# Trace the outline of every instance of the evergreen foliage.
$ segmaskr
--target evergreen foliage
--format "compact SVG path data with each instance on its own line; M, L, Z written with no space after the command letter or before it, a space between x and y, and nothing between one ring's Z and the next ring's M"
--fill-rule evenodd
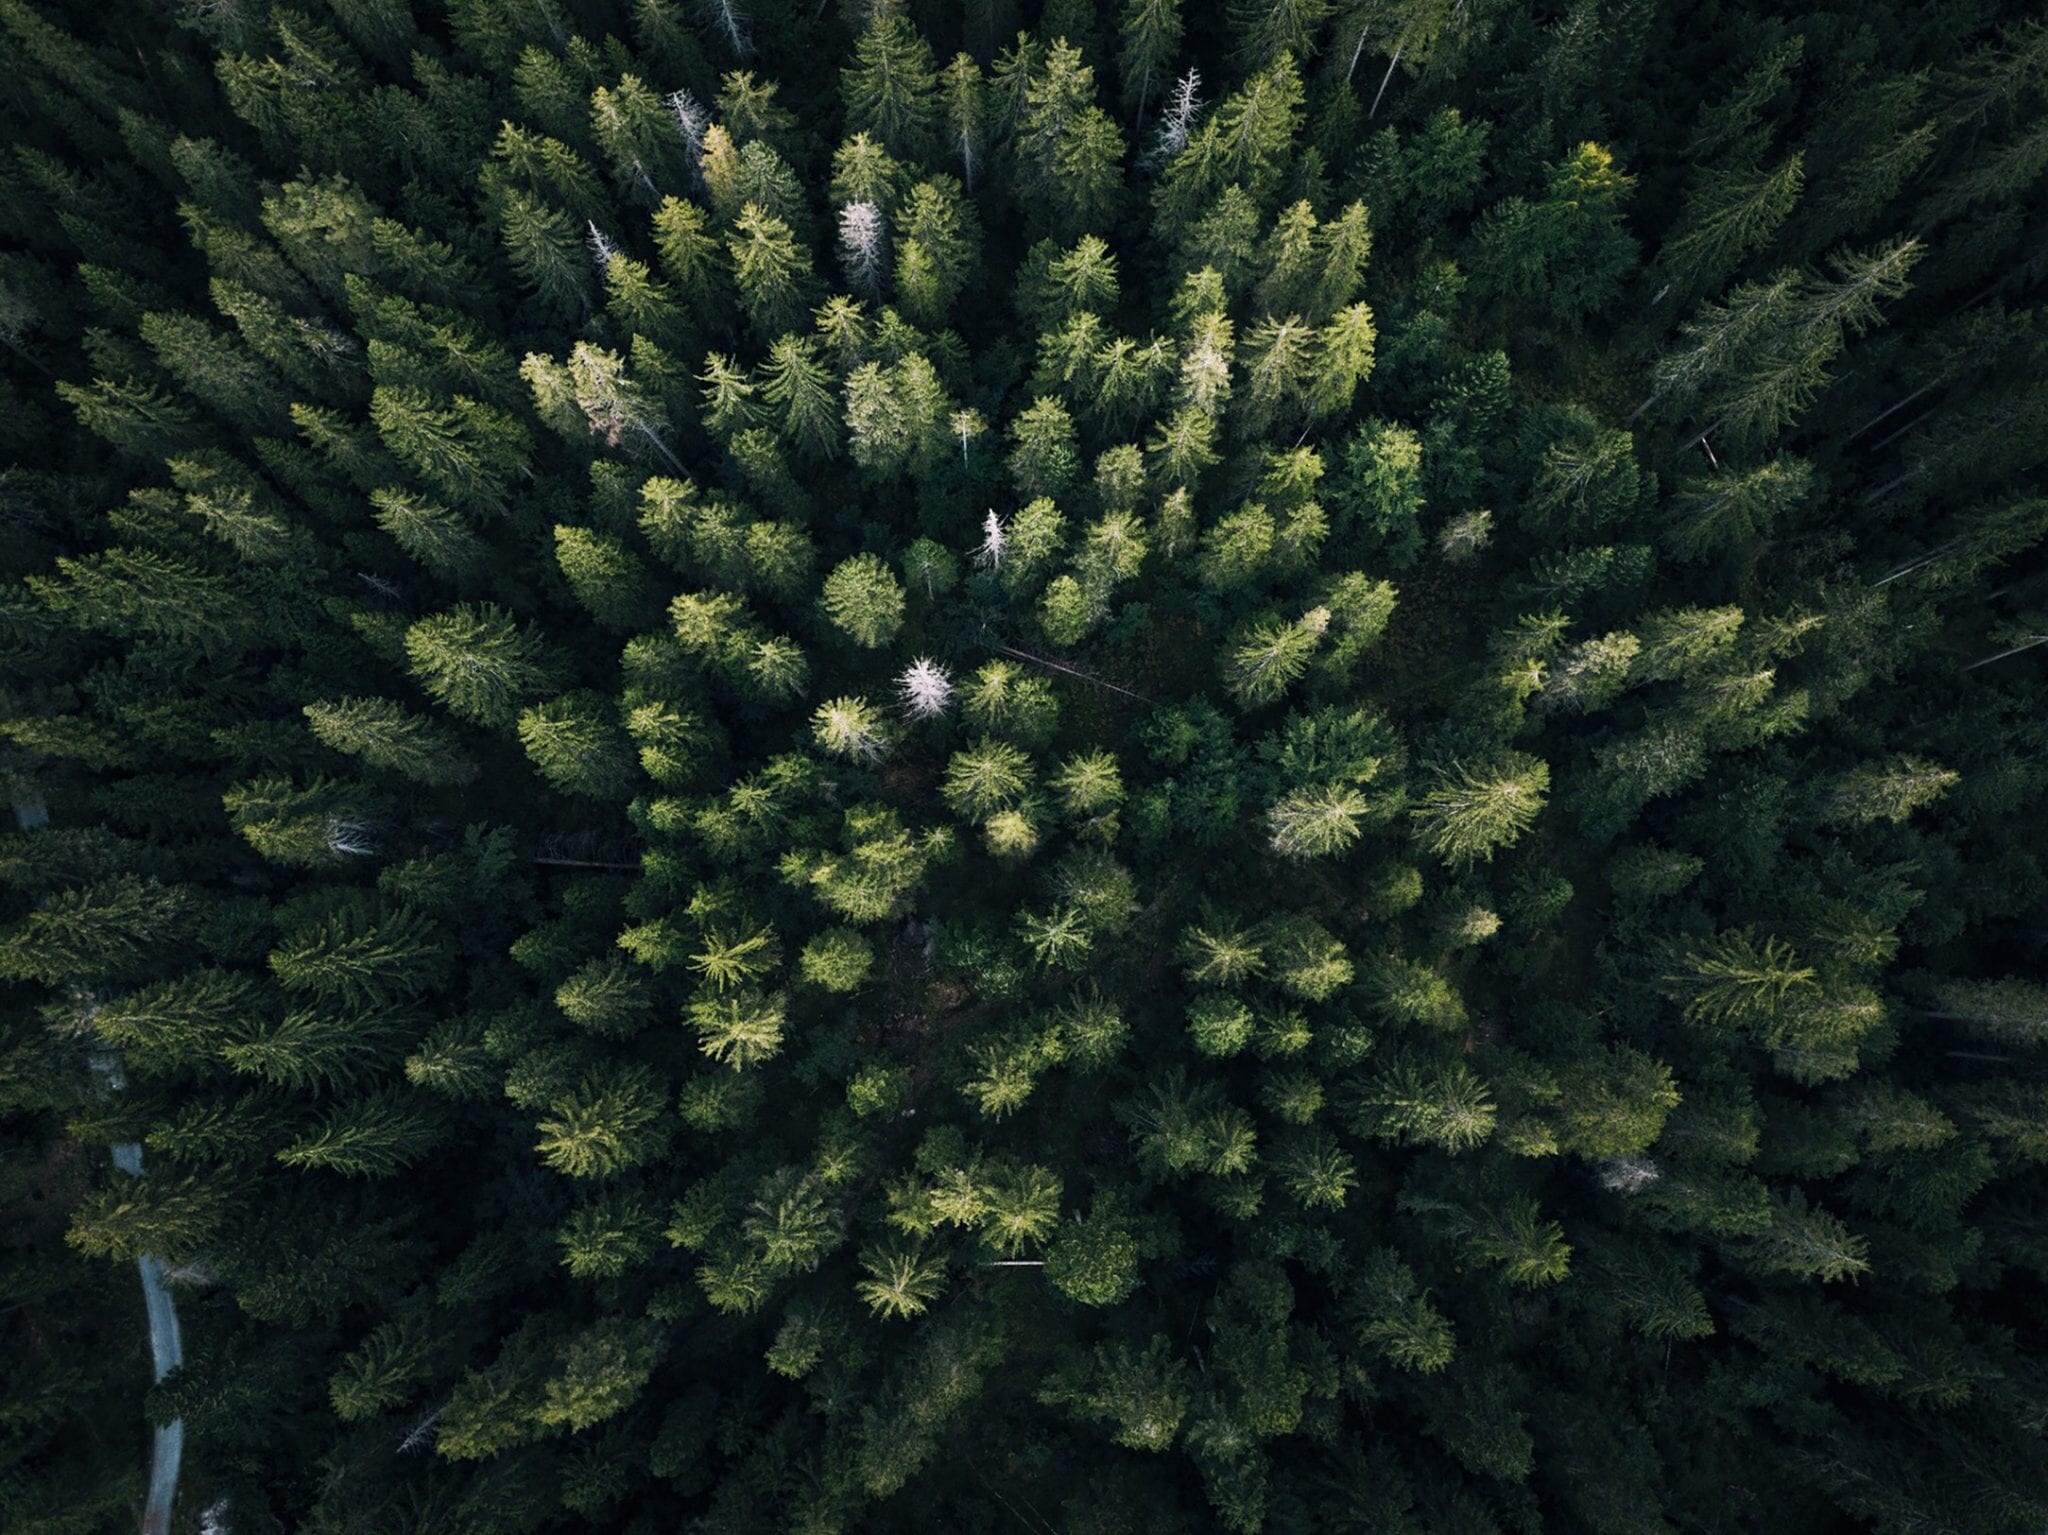
M2048 1194L2048 684L2048 28L2023 4L1141 0L756 5L737 0L0 1L0 765L15 818L0 848L0 1529L30 1535L861 1531L2033 1535L2047 1527ZM184 1362L153 1373L138 1275L176 1308ZM184 1459L151 1504L145 1430L178 1423Z

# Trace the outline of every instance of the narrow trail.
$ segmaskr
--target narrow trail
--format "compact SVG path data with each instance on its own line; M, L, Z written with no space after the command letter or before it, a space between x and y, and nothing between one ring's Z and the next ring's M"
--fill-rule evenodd
M182 1340L174 1302L165 1284L163 1262L153 1254L139 1255L137 1265L144 1293L156 1381L160 1382L182 1363ZM182 1418L155 1429L149 1490L141 1528L143 1535L168 1535L182 1458L184 1436ZM142 1150L138 1142L123 1142L112 1147L113 1165L125 1175L140 1176L142 1172Z
M157 1256L144 1253L136 1261L143 1288L156 1382L182 1364L182 1340L174 1302L164 1282L164 1266ZM183 1427L181 1418L154 1431L150 1483L141 1526L142 1535L168 1535L182 1459ZM112 1146L112 1164L121 1174L140 1177L143 1171L142 1148L137 1142L122 1142ZM24 832L48 824L48 809L38 797L14 804L15 821ZM106 1075L110 1086L118 1089L124 1080L117 1063Z

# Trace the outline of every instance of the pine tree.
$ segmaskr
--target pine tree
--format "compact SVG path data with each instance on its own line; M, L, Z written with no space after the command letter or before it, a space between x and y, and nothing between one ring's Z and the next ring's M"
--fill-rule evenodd
M539 634L530 628L520 629L510 614L492 604L467 604L418 621L405 631L405 652L412 672L426 692L458 717L488 727L511 726L522 700L550 690L558 673Z
M1765 245L1791 214L1804 186L1803 156L1795 151L1773 169L1752 168L1717 171L1704 176L1689 200L1677 233L1658 253L1657 264L1684 288L1697 290L1722 278L1744 257Z
M206 1057L230 1041L247 1020L261 1011L260 994L250 976L205 968L132 990L101 1005L91 1018L94 1034L123 1053L136 1069L153 1070L158 1063L173 1070L178 1062Z
M369 766L429 787L457 785L473 781L479 769L463 753L452 731L432 719L413 714L395 701L374 697L354 697L303 706L311 731L325 746L361 759Z
M270 969L287 992L306 994L318 1002L364 1008L385 1007L431 989L444 952L435 940L431 924L415 910L403 909L387 917L375 916L365 904L348 905L294 935L267 957Z
M525 708L517 716L517 733L530 761L547 782L563 793L596 799L616 798L632 780L633 755L610 700L592 691L577 691Z
M408 555L428 571L445 580L460 581L481 571L488 561L488 546L459 514L437 503L395 487L382 487L369 493L377 524Z
M1888 762L1855 769L1841 778L1825 798L1824 817L1832 823L1852 825L1883 821L1898 825L1921 807L1936 800L1960 781L1961 774L1924 759L1901 754Z
M429 1339L416 1319L409 1316L380 1323L347 1357L329 1383L329 1400L337 1416L346 1422L374 1419L406 1404L430 1377Z
M1325 857L1340 853L1356 842L1371 808L1365 797L1349 785L1329 784L1296 789L1274 805L1267 817L1273 851L1290 858Z
M1248 628L1231 652L1226 666L1226 682L1241 707L1252 708L1278 700L1305 672L1328 627L1330 618L1329 610L1316 607L1292 623L1271 619Z
M372 396L371 417L382 440L394 457L435 491L460 505L486 507L498 504L531 452L530 438L515 419L492 406L458 394L444 404L425 391L414 387L379 387Z
M896 253L895 290L905 316L915 324L934 329L944 324L951 307L969 281L978 262L980 238L977 219L950 176L921 182L912 188L895 213Z
M1055 1374L1039 1395L1048 1404L1068 1407L1076 1416L1107 1429L1115 1443L1125 1448L1161 1452L1171 1448L1192 1402L1186 1363L1174 1356L1169 1339L1155 1333L1142 1354L1122 1344L1099 1344L1091 1357Z
M862 647L873 649L886 644L902 625L905 603L904 589L880 557L870 554L851 557L837 566L825 581L820 603L829 619Z
M583 238L573 216L509 186L499 192L494 202L501 244L510 265L526 287L547 309L561 316L579 316L588 309L592 297Z
M652 456L680 474L682 467L664 441L668 428L665 412L642 384L629 377L625 358L616 353L578 341L564 366L540 354L528 354L519 371L531 388L537 412L545 423L574 438L593 433L609 447L622 447L632 454ZM646 355L645 342L636 343L636 355Z
M856 1292L876 1316L897 1319L913 1318L925 1312L942 1291L947 1277L939 1260L912 1249L871 1248L861 1253L861 1267L869 1277L857 1283Z
M1615 1535L1673 1519L1988 1534L2048 1525L2037 1322L2042 1037L2039 657L2041 176L2048 35L2021 7L1864 8L1843 48L1818 14L1575 0L1531 15L1457 0L1129 0L935 6L453 0L438 30L396 0L337 0L321 14L217 0L175 15L0 1L10 89L0 95L0 500L7 528L0 746L20 829L0 838L0 1218L1 1528L79 1531L188 1502L194 1528L626 1528L665 1500L722 1529L983 1526L1481 1531L1550 1523ZM131 1442L134 1266L185 1348L148 1403L191 1454L149 1507Z
M195 1257L217 1238L229 1216L220 1189L194 1174L176 1178L159 1171L128 1184L127 1180L88 1194L73 1212L65 1234L65 1243L88 1257L133 1262L148 1254L161 1260L180 1261Z
M1334 499L1339 510L1359 519L1382 542L1396 567L1412 564L1420 552L1420 515L1426 502L1422 490L1422 442L1411 430L1393 423L1371 422L1354 430L1346 440L1343 461L1344 473Z
M276 421L288 404L283 386L238 338L219 331L196 316L179 313L145 313L137 329L162 370L191 396L227 421Z
M1310 57L1315 51L1316 36L1335 7L1334 0L1237 0L1229 7L1232 30L1237 36L1240 54L1254 67L1265 67L1281 56Z
M1013 149L1025 190L1057 195L1051 199L1055 231L1069 238L1093 228L1105 227L1122 190L1123 137L1107 114L1094 104L1094 72L1079 49L1059 38L1025 74L1021 105L1015 121Z
M673 290L654 276L650 268L641 262L614 251L603 263L603 279L606 292L606 312L623 334L644 336L665 349L685 350L691 341L687 310L676 300Z
M1118 62L1124 108L1134 122L1143 124L1154 95L1164 98L1171 68L1179 52L1185 27L1180 0L1126 0L1120 24L1121 46Z
M2030 1044L2048 1031L2048 991L2013 976L1996 981L1960 978L1940 978L1928 987L1932 1004L1926 1014L1933 1019L1961 1023L1966 1029L1984 1038Z
M644 1026L654 1014L654 999L648 986L624 961L614 958L589 960L555 990L555 1001L562 1013L581 1027L600 1035L625 1038Z
M1546 169L1545 196L1535 203L1512 197L1488 212L1479 232L1481 254L1475 273L1483 291L1510 299L1544 303L1570 326L1612 301L1637 258L1637 246L1621 225L1621 206L1634 187L1634 179L1617 168L1610 150L1589 141Z
M537 1124L542 1137L535 1147L550 1168L573 1178L603 1178L648 1161L658 1154L668 1138L663 1123L664 1090L647 1068L636 1065L616 1065L592 1072L548 1106L550 1117Z
M740 301L757 333L765 339L792 329L803 320L812 300L813 276L809 254L797 242L788 224L751 202L740 210L726 244Z
M851 929L836 928L825 931L806 944L799 958L800 970L804 981L834 993L849 993L857 990L866 983L872 971L875 957L873 947Z
M731 996L700 996L689 1005L688 1021L699 1037L700 1048L706 1056L738 1072L770 1060L780 1049L784 1023L784 1011L780 997L747 990Z
M1304 94L1299 74L1292 57L1283 54L1231 95L1170 158L1153 197L1164 235L1177 239L1225 188L1235 184L1256 204L1265 202L1277 187L1300 122Z
M1797 964L1797 956L1788 945L1768 936L1759 943L1751 931L1741 930L1720 935L1685 952L1680 968L1667 977L1667 986L1681 998L1688 1021L1709 1026L1733 1026L1768 1034L1781 1024L1787 1015L1820 990L1815 969Z
M1490 860L1496 850L1517 840L1542 810L1549 785L1549 771L1546 763L1522 753L1509 753L1483 767L1453 766L1438 775L1436 786L1420 797L1411 814L1422 847L1455 867Z
M37 980L49 986L67 982L116 981L132 978L157 956L190 939L196 915L191 892L151 878L123 875L49 895L0 941L0 971L12 978Z
M948 763L942 792L949 807L965 819L980 821L1019 802L1029 790L1033 778L1029 755L1010 743L985 739L969 749L955 754Z
M975 189L975 169L987 156L987 87L981 76L981 66L970 53L955 53L938 78L945 151L961 165L961 177L971 195Z
M1824 1282L1837 1282L1868 1271L1867 1243L1827 1210L1810 1204L1796 1191L1772 1206L1769 1228L1758 1236L1749 1253L1750 1260L1764 1272L1817 1278Z
M1085 1306L1111 1306L1123 1301L1137 1286L1139 1250L1128 1221L1112 1196L1098 1195L1088 1212L1062 1223L1047 1252L1045 1276L1061 1293Z
M840 438L839 410L832 392L829 373L818 358L814 341L787 335L776 342L771 350L760 391L763 402L782 413L780 435L807 456L829 458L836 454Z
M842 92L850 130L870 134L892 154L909 161L931 161L936 147L939 105L937 65L931 47L904 15L878 7L854 45L854 65L842 71Z
M1234 414L1242 434L1262 438L1289 418L1298 419L1297 409L1313 399L1328 409L1342 409L1338 394L1348 403L1350 387L1357 382L1360 357L1353 355L1324 359L1317 332L1298 316L1291 315L1283 319L1259 321L1247 331L1244 341L1244 365L1247 387ZM1352 342L1364 341L1363 363L1370 368L1371 331L1369 317L1363 335L1352 334ZM1335 370L1325 377L1319 369L1327 359Z
M1694 560L1766 534L1776 521L1806 498L1811 486L1811 467L1806 461L1782 456L1753 468L1680 483L1665 540L1680 559Z
M913 353L886 367L874 361L861 365L847 377L844 387L844 418L855 464L878 474L925 474L950 444L947 431L951 403L933 365L924 356Z
M623 631L646 627L660 610L651 574L644 562L618 539L591 529L559 525L553 528L556 564L584 608L604 626Z
M813 716L813 734L820 747L832 755L847 758L857 762L871 762L881 757L891 745L894 733L880 710L863 698L842 697L822 703Z
M182 558L118 545L104 552L76 558L60 557L54 562L55 574L30 575L24 584L38 604L61 622L80 629L121 638L155 638L208 655L231 654L247 644L256 621L247 601L228 581Z
M1056 497L1079 477L1080 459L1075 443L1076 434L1070 415L1058 401L1042 395L1013 420L1009 434L1013 445L1009 457L1010 471L1021 495L1028 497Z
M653 216L653 237L663 271L701 322L713 321L728 302L723 283L725 252L710 231L704 211L691 202L673 195L665 197Z
M432 1119L408 1089L394 1088L342 1106L326 1115L318 1126L277 1152L277 1160L288 1168L325 1168L350 1177L391 1177L429 1154L436 1136Z
M628 197L649 206L658 205L666 187L680 183L687 177L686 147L676 134L674 121L664 102L633 73L621 74L615 87L600 86L590 95L589 120L596 142L611 163L615 180Z

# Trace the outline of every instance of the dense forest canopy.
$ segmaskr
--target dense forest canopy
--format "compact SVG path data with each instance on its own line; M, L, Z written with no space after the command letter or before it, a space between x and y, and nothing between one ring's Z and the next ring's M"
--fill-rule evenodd
M0 768L15 815L0 852L0 1525L13 1535L136 1530L157 1426L180 1425L179 1535L501 1535L908 1531L1289 1535L2035 1535L2048 1525L2048 876L2048 493L2048 30L2031 4L1952 0L0 0ZM184 1354L153 1373L137 1261L181 1325Z

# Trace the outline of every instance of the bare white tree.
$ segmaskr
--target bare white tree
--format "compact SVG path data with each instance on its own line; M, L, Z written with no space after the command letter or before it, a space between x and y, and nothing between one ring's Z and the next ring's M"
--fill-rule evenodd
M993 509L988 509L983 523L984 541L974 552L973 557L977 565L992 571L999 569L1007 544L1007 536L999 518Z
M1661 1171L1653 1161L1639 1157L1612 1158L1603 1164L1598 1176L1602 1187L1611 1192L1635 1194L1661 1180Z
M695 171L703 153L703 140L710 124L709 114L688 90L679 89L666 96L665 102L676 121L679 133L689 152L689 162Z
M436 1427L449 1404L445 1403L428 1412L418 1419L402 1439L398 1447L400 1453L407 1453L431 1444L437 1436Z
M611 263L617 252L615 244L601 231L594 221L589 221L587 240L597 272L601 278L607 274Z
M921 657L912 663L899 677L899 691L906 715L912 719L928 719L942 716L950 706L955 690L946 667L927 657Z
M1160 160L1168 159L1185 148L1204 107L1200 96L1201 78L1198 69L1191 67L1176 83L1163 110L1154 146L1154 154Z
M841 258L850 285L871 298L879 298L881 280L886 260L886 226L880 210L873 201L864 199L848 203L841 209L839 219Z
M711 25L722 34L735 54L743 58L752 52L752 43L745 13L737 0L705 0L700 9L709 17Z
M378 850L375 834L376 828L372 823L351 817L333 816L328 819L326 844L329 851L339 856L352 857L373 856Z

